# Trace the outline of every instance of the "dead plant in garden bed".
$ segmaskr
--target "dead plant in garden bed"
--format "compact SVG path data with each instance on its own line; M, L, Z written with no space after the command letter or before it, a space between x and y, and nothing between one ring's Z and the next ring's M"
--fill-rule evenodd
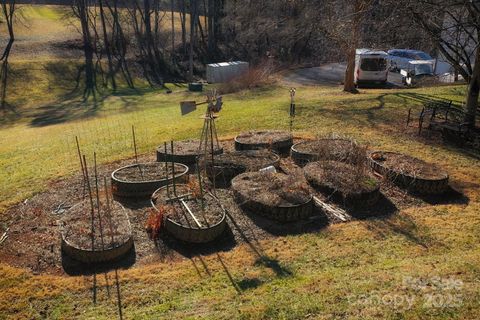
M387 168L394 170L400 174L402 174L417 178L426 179L436 179L441 178L445 175L444 171L434 164L425 162L425 161L406 155L397 153L389 152L381 152L372 154L372 159L380 163Z
M299 205L308 202L311 198L310 190L305 180L300 179L296 176L277 173L253 172L249 172L236 177L233 182L235 191L243 193L248 199L253 199L266 205L274 207L279 206Z
M305 168L305 173L307 180L311 181L314 185L327 187L334 192L340 192L345 195L367 192L378 188L378 182L366 169L365 165L357 165L355 166L337 161L321 161L308 164Z
M201 188L200 181L199 183L198 179L192 178L188 181L187 185L187 189L191 195L191 197L195 199L199 199L201 198L203 194Z
M367 148L358 144L358 143L352 140L339 138L333 138L329 139L321 139L317 141L319 142L315 147L315 151L319 156L319 160L332 160L339 161L354 165L358 168L362 170L366 165L366 152ZM328 141L328 143L320 143L323 141Z
M295 144L292 148L292 158L298 163L304 164L313 161L326 161L328 160L339 161L357 166L365 166L367 159L367 146L359 145L356 141L346 138L332 136L330 137L320 138L313 140L308 140Z
M150 212L145 225L146 230L151 240L157 239L159 235L164 224L164 220L173 209L171 206L167 205L157 207L158 211L154 209L149 209Z

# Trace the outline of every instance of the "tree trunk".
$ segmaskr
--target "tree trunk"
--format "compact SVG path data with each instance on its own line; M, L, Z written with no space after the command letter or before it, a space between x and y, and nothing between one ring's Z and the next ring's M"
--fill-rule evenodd
M5 112L7 108L7 104L6 99L7 95L8 75L9 64L8 59L13 42L14 41L10 40L8 46L7 44L7 49L5 52L6 54L4 59L2 62L0 69L0 102L0 108Z
M84 50L85 64L85 81L84 98L86 99L91 94L95 95L95 72L93 60L94 51L93 49L89 23L89 16L87 2L84 0L79 0L76 4L76 8L78 11L78 17L81 23L82 34Z
M344 91L352 93L356 93L357 92L354 81L355 63L356 49L359 42L359 38L361 35L360 29L362 20L366 7L370 4L364 0L356 0L354 4L354 16L352 20L352 27L351 40L348 46L347 66L345 75L344 84Z
M216 41L221 38L222 34L221 35L222 30L221 25L221 18L223 14L224 4L225 6L225 1L223 0L212 0L214 1L213 8L213 32L214 42L218 42Z
M181 0L181 8L180 15L182 34L182 41L183 53L185 57L187 53L186 40L186 5L185 1L187 0Z
M469 85L468 86L468 90L466 106L466 113L464 121L467 123L470 128L474 128L476 123L476 115L478 108L478 104L480 85L480 50L477 46L476 52L475 63Z
M9 35L8 43L0 59L2 62L0 69L0 108L5 112L7 108L6 96L7 96L8 73L9 65L8 60L10 53L12 47L15 39L14 35L13 22L15 14L15 2L14 0L10 2L8 9L7 4L4 0L1 4L2 9L5 20L7 23L7 27Z
M126 60L127 48L127 44L125 36L122 27L119 14L118 7L118 0L113 0L113 8L107 0L106 2L107 6L112 16L113 21L112 34L112 41L113 45L111 47L112 51L112 55L118 60L118 66L121 70L127 83L130 88L134 88L133 80L129 70L128 64Z
M112 54L110 48L110 42L108 38L107 27L104 8L103 4L103 0L99 0L100 15L102 27L104 43L105 51L107 56L109 69L109 77L110 77L113 90L116 91L117 87L115 79L115 74L113 65Z
M193 80L193 54L195 38L195 33L197 6L197 0L191 0L190 7L190 40L189 61L189 68L188 79L191 83Z
M172 47L172 61L174 60L175 52L175 20L174 22L175 16L175 7L174 0L171 0L171 29L172 37L171 41Z
M214 51L215 45L215 30L214 25L215 5L214 0L208 0L208 5L207 3L208 9L207 15L208 17L207 23L208 27L208 47L209 55L211 56Z
M84 96L87 97L91 94L95 95L95 72L94 68L93 57L94 53L91 44L86 44L84 49L85 59L85 70L86 74L85 85L85 91Z
M344 81L344 91L354 93L352 92L356 92L355 84L354 82L355 62L356 48L352 46L349 50L347 58L347 64Z
M146 49L148 62L154 81L158 84L163 85L163 80L159 73L158 63L160 62L160 57L155 47L155 43L152 32L151 19L152 10L151 7L150 0L144 0L144 11L143 13L144 17L145 35Z

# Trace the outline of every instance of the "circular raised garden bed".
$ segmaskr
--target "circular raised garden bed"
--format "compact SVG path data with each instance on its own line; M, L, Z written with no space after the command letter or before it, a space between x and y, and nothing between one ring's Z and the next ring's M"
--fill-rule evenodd
M235 147L236 151L247 150L270 149L280 154L288 154L289 151L293 143L293 137L290 132L273 130L264 130L262 131L250 131L242 133L235 137Z
M147 198L151 196L155 190L169 183L172 183L173 178L172 171L172 163L167 163L167 168L165 162L154 162L150 163L135 164L122 167L112 172L111 176L112 186L112 192L115 197L126 198ZM174 163L175 173L175 181L183 182L189 169L185 165L178 163Z
M324 160L330 160L339 161L356 164L365 160L366 156L365 151L353 141L348 139L334 138L322 138L324 139L308 140L297 143L291 147L291 156L295 163L300 166L303 166L310 162Z
M313 209L313 198L308 190L308 186L300 182L296 181L294 177L278 173L254 172L248 172L237 176L232 181L232 187L236 201L243 207L255 213L257 213L271 219L283 222L295 221L309 217L312 213Z
M176 194L175 196L173 186L165 186L155 191L152 197L151 202L154 209L158 211L166 212L164 220L164 229L174 237L182 241L193 243L205 243L213 241L224 232L226 225L226 212L217 199L209 193L204 193L202 198L197 191L192 191L190 185L180 184L176 186Z
M174 154L171 153L170 145L167 146L167 153L165 153L164 145L159 146L157 150L157 161L160 162L165 161L170 162L174 162L183 164L187 166L191 169L194 169L197 162L198 157L204 153L200 150L199 152L200 140L185 140L183 141L179 141L174 143ZM221 147L214 146L214 155L223 154L223 148ZM210 146L207 146L207 152L210 153Z
M244 172L256 171L269 166L273 166L277 167L281 158L276 154L267 150L247 150L245 151L236 151L215 156L213 166L210 158L206 158L206 174L212 182L215 181L215 186L222 188L229 187L231 184L231 180L236 176Z
M349 164L337 161L319 161L307 164L304 169L304 173L307 180L313 187L330 197L335 201L342 203L347 207L366 207L374 205L378 200L380 196L380 185L371 173L367 172L363 172L362 168L357 167Z
M64 253L76 260L85 263L95 263L112 261L118 259L127 253L133 246L133 239L131 227L128 216L123 207L118 202L111 202L108 210L105 202L101 204L100 212L101 224L97 209L94 210L94 227L93 248L92 245L92 222L91 209L89 200L85 200L70 208L65 214L61 221L61 237L62 241L61 246Z
M384 176L398 186L406 189L411 192L423 194L439 194L447 191L449 178L448 173L434 164L428 163L420 159L403 154L394 152L375 151L370 154L369 159L370 164L373 170Z

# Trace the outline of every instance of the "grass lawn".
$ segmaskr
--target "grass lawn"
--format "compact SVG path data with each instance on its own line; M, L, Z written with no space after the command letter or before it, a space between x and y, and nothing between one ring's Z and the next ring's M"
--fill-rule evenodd
M393 216L328 226L319 233L280 237L258 243L267 256L274 257L288 273L284 274L262 262L248 246L240 245L228 252L198 257L178 262L160 263L119 271L123 310L126 318L209 318L283 319L345 317L384 318L474 318L479 311L479 220L478 161L448 147L427 145L402 129L408 108L420 110L419 100L430 97L452 99L461 103L464 89L458 86L436 88L381 90L364 90L358 95L344 94L339 88L301 87L297 90L298 115L294 126L296 134L313 136L335 133L352 137L375 148L401 151L439 164L450 172L453 186L469 198L468 205L441 205L406 209ZM78 168L74 139L78 135L86 155L98 152L102 163L132 156L131 125L135 125L140 151L149 154L164 140L197 137L201 128L200 111L181 117L178 102L185 99L201 99L201 95L187 93L184 87L173 87L174 93L144 88L134 92L126 90L106 97L96 105L84 105L75 98L47 103L26 109L24 118L4 125L0 130L2 141L0 148L1 210L46 188L48 180L71 174ZM35 275L0 263L0 317L15 314L20 317L77 318L112 318L117 312L115 299L108 298L103 277L99 280L100 290L96 306L91 301L92 277L70 277L47 275ZM221 137L230 137L248 128L288 128L288 88L281 85L228 95L217 126ZM438 291L423 291L404 285L405 276L428 280L434 277L462 280L461 304L444 308L429 306L429 297ZM372 297L415 297L411 308L363 300L364 296Z
M123 316L127 319L391 319L477 319L480 312L480 220L479 161L453 148L436 144L428 144L404 127L407 112L411 107L416 115L425 99L450 99L461 105L465 93L463 85L415 89L379 89L363 90L357 95L342 93L339 87L297 87L297 114L294 125L295 134L313 136L334 133L351 137L376 149L399 151L439 164L450 173L451 185L468 198L468 203L431 205L405 208L390 216L330 225L315 233L281 236L255 243L255 249L272 260L263 259L248 245L238 245L230 251L138 266L118 272ZM201 94L188 93L184 87L170 85L174 93L152 89L140 84L138 90L123 89L112 95L99 96L96 104L82 102L65 80L74 74L75 62L61 62L52 60L39 64L22 61L12 61L13 78L10 99L22 117L11 115L0 124L0 216L10 206L46 189L50 180L71 175L79 169L74 140L78 136L84 152L91 158L96 150L101 164L132 156L131 125L136 127L138 146L141 153L152 153L163 140L199 137L202 122L199 118L203 110L181 117L178 102L187 99L202 99ZM109 273L110 296L103 276L97 276L99 290L96 305L92 301L92 277L37 274L0 262L0 319L113 319L118 315L113 272ZM288 128L289 97L288 86L277 84L269 87L227 95L217 126L220 136L226 138L251 128ZM438 282L454 281L455 287L439 289ZM0 236L5 227L0 222Z

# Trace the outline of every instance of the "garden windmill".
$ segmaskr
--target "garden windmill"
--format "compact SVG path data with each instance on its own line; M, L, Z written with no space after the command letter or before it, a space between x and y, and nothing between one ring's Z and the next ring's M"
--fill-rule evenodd
M203 155L205 160L208 158L210 152L212 167L214 166L214 160L215 148L220 148L215 123L215 119L219 118L217 113L221 111L223 104L222 96L218 95L215 88L207 93L207 100L199 103L192 101L185 101L181 102L181 108L182 116L196 110L196 106L207 104L207 108L205 114L201 117L204 119L204 123L201 134L198 154ZM203 170L206 170L206 161L205 161ZM215 189L215 182L213 188Z

